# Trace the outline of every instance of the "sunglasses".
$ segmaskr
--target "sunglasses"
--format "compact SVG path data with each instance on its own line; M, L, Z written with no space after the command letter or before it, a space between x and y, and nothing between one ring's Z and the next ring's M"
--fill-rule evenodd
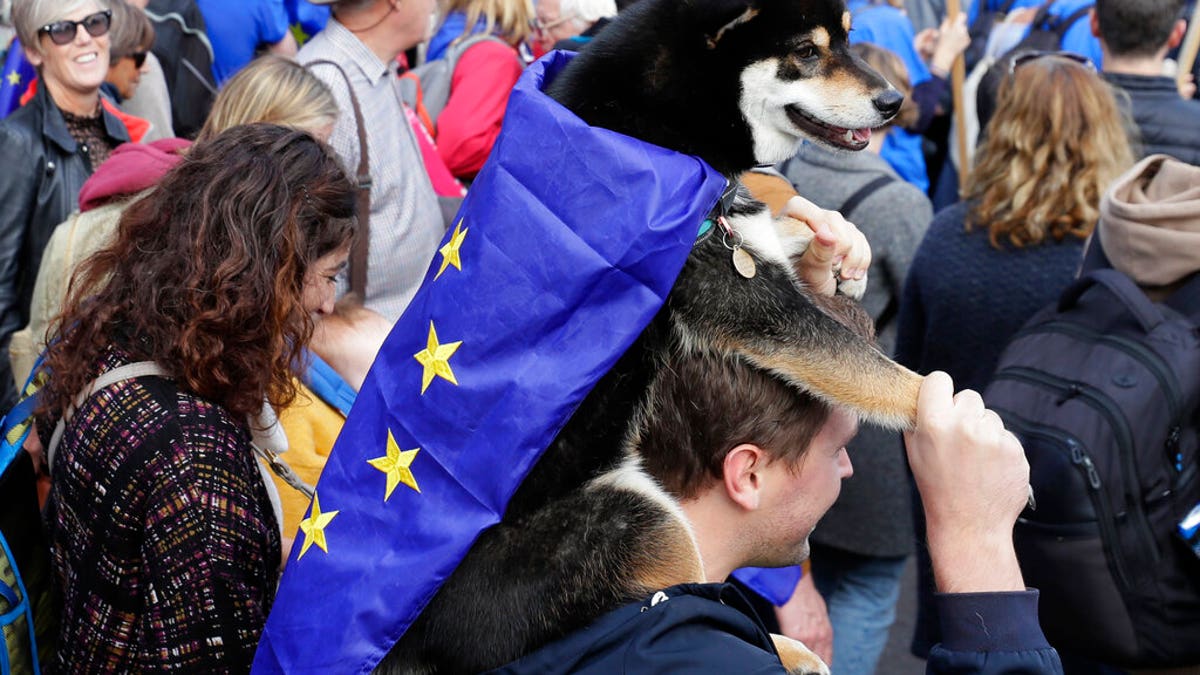
M120 55L114 54L112 60L115 65L121 58L129 58L133 60L136 68L140 70L144 65L148 55L148 51L140 51L129 54Z
M108 33L110 27L112 14L110 10L104 10L99 12L89 15L78 21L64 20L45 25L38 29L38 34L48 35L54 44L62 46L70 43L76 38L78 26L82 26L91 37L100 37Z
M1095 64L1088 58L1082 55L1076 53L1065 51L1048 51L1032 50L1022 52L1013 57L1010 63L1009 75L1012 75L1019 67L1028 63L1042 58L1053 57L1069 60L1084 66L1095 73L1096 69Z

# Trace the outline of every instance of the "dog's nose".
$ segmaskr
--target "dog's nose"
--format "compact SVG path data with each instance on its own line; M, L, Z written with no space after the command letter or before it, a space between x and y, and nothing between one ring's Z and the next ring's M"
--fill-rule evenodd
M873 100L873 105L883 116L889 119L895 116L899 111L904 101L904 97L899 91L890 88L877 95Z

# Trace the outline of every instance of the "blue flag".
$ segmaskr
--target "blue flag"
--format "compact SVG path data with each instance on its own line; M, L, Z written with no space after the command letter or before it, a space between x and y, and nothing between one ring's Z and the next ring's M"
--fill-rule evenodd
M0 72L0 118L4 118L20 106L19 99L37 75L35 70L25 57L18 39L13 39L6 56L3 68Z
M703 161L586 124L540 91L571 58L556 52L528 68L511 95L501 135L429 269L423 285L386 340L360 392L323 473L307 518L302 522L254 661L254 673L365 673L378 663L459 563L480 532L497 523L516 488L589 391L629 347L660 308L693 245L700 226L724 189L725 179Z

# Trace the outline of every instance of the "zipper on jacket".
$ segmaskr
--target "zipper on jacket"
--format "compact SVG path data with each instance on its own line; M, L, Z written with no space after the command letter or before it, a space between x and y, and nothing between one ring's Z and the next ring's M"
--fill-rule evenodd
M1156 564L1161 556L1151 534L1150 526L1141 498L1140 478L1134 458L1134 445L1132 432L1118 405L1102 391L1085 383L1071 381L1050 374L1024 367L1008 367L996 374L995 379L1010 379L1045 387L1063 394L1064 399L1078 397L1106 418L1111 429L1115 432L1118 450L1124 470L1124 488L1126 504L1136 522L1137 535Z
M1114 571L1123 590L1129 589L1131 586L1108 504L1101 491L1102 483L1093 461L1075 437L1063 431L1027 420L1008 410L998 408L994 410L1000 415L1007 425L1011 425L1021 434L1040 437L1054 442L1057 447L1065 447L1070 460L1083 475L1089 488L1088 493L1096 513L1103 547L1107 550L1109 557L1113 562Z

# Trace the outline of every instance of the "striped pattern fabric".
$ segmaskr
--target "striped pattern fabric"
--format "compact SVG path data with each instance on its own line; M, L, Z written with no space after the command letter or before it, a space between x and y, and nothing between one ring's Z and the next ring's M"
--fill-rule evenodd
M249 431L220 407L179 390L170 379L145 377L119 382L89 397L68 425L56 455L48 514L54 571L63 591L62 623L52 672L132 672L166 670L213 673L247 671L274 595L281 559L279 529L251 449ZM113 349L95 374L129 361ZM53 428L52 420L39 420L38 431Z

